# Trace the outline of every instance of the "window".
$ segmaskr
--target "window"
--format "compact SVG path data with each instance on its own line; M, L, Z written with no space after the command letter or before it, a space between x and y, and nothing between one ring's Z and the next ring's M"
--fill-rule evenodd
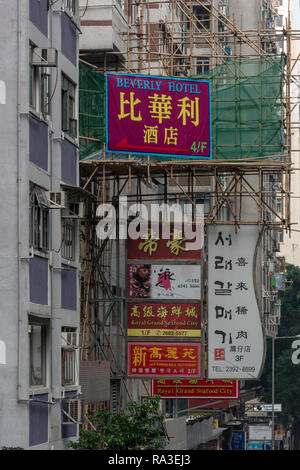
M75 249L76 233L75 228L76 230L76 222L74 219L70 219L64 218L66 219L62 219L62 257L69 260L75 260Z
M30 93L29 91L30 100L29 104L31 109L38 113L40 113L46 118L50 113L50 108L49 104L50 98L50 74L47 67L42 67L33 65L33 54L37 53L34 51L34 47L31 47L30 56Z
M65 9L70 12L72 16L75 16L76 14L76 1L78 0L63 0L63 2Z
M30 246L37 249L45 250L49 250L49 208L47 199L45 193L41 188L34 186L31 192L30 197L30 219L29 240Z
M46 337L47 329L46 325L30 323L29 326L29 346L30 368L30 375L29 380L30 386L46 386Z
M61 360L62 382L62 386L71 385L76 385L78 381L78 359L77 355L78 347L78 335L75 329L63 327L62 330L62 341Z
M62 130L75 139L77 136L77 127L76 112L75 101L76 87L73 82L69 80L66 76L62 75Z
M207 8L198 5L193 7L194 13L198 20L196 24L198 29L203 30L210 30L210 13Z
M283 15L280 15L276 17L276 26L278 27L282 27L283 25Z
M198 57L197 60L197 67L196 72L197 74L201 74L206 72L209 71L209 58L205 57Z

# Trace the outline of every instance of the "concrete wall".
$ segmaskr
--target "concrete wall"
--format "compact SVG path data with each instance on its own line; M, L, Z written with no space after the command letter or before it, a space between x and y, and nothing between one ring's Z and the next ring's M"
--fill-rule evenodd
M61 43L65 36L61 32L62 2L56 2L45 19L47 0L20 0L12 2L0 1L0 9L6 13L0 17L1 28L2 60L0 64L0 80L2 92L0 102L0 139L2 150L2 163L3 177L0 184L0 197L2 202L0 206L1 227L0 246L0 294L1 303L0 324L0 341L5 353L0 355L0 446L17 446L34 449L63 448L66 442L61 437L76 436L77 428L66 434L66 425L62 425L62 399L64 391L61 386L61 326L79 328L79 278L78 239L77 244L77 258L69 264L73 272L73 295L72 304L62 305L62 265L66 262L61 255L61 210L50 210L50 250L42 253L35 249L34 258L29 258L29 182L48 190L60 191L62 179L62 146L67 137L61 133L61 71L76 83L78 79L78 64L77 51L78 33L73 19L67 18L73 37L64 53L58 52L58 69L50 69L51 91L55 90L51 103L51 115L49 119L29 111L29 40L38 47L47 48L53 47L61 51ZM29 337L28 332L29 316L43 321L48 327L47 352L47 387L29 388ZM72 175L70 182L78 184L77 140L69 139L66 145L72 148L73 159L70 172L65 168L65 174ZM29 399L53 402L53 406L35 401L29 403ZM79 387L72 386L64 392L76 393ZM74 41L74 27L76 32Z

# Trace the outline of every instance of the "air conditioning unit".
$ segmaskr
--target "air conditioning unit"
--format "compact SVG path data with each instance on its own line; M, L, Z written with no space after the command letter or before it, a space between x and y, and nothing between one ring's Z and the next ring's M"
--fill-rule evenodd
M69 349L74 349L79 347L79 333L77 332L62 332L61 335L62 342L62 346L64 349L71 348Z
M50 191L46 191L46 196L48 200L49 206L50 208L54 208L61 209L65 208L65 192L63 191L58 192Z
M65 423L63 424L75 424L73 423L81 424L82 422L82 400L78 399L70 398L66 400L65 401L67 407L64 413L68 420L63 422Z
M78 202L76 203L69 203L67 208L63 209L62 213L62 217L65 218L83 218L84 216L84 203L82 202Z
M37 47L33 49L32 60L32 65L40 67L57 67L58 61L57 59L58 55L57 50L54 48L45 49Z

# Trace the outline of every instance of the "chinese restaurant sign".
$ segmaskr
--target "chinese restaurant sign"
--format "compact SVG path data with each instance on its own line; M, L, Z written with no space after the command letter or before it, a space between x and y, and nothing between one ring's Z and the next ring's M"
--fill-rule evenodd
M200 261L201 250L200 249L193 240L187 240L187 238L183 236L179 239L174 228L170 232L170 236L167 240L162 237L162 228L160 225L158 234L154 231L150 229L145 234L145 238L139 238L135 240L130 238L127 239L127 257L131 260L147 259L158 260L191 260ZM188 242L193 242L189 244L193 245L193 249L190 248Z
M162 264L127 264L127 298L165 299L174 300L189 300L191 299L200 300L201 291L200 276L200 265L186 265L181 264L176 265Z
M200 352L200 343L186 342L138 342L128 341L128 377L167 377L187 377L192 378L199 377L201 372L200 361L201 357Z
M168 156L177 156L200 159L211 158L211 111L210 82L187 79L113 73L109 71L106 75L106 151L111 152Z
M167 380L161 379L161 380L152 380L152 395L158 395L162 398L197 398L195 397L204 398L239 398L239 382L234 380Z
M260 314L257 303L254 286L253 278L255 251L258 239L258 231L256 226L243 226L235 232L235 228L229 225L208 227L208 378L227 379L253 379L259 377L263 363L264 353L264 340Z
M128 336L143 336L180 337L200 337L201 331L200 303L137 303L133 302L127 304L127 332Z

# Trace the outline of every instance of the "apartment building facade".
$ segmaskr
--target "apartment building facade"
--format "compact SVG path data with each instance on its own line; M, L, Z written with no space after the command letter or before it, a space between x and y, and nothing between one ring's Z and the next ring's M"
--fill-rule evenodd
M63 449L69 439L78 436L78 421L70 419L80 390L78 376L79 314L79 219L82 197L79 190L77 110L79 13L77 0L16 0L9 2L0 2L1 12L1 41L3 45L0 77L5 96L0 105L0 136L4 168L0 191L1 197L0 292L1 304L0 327L0 446L19 447L26 449Z

